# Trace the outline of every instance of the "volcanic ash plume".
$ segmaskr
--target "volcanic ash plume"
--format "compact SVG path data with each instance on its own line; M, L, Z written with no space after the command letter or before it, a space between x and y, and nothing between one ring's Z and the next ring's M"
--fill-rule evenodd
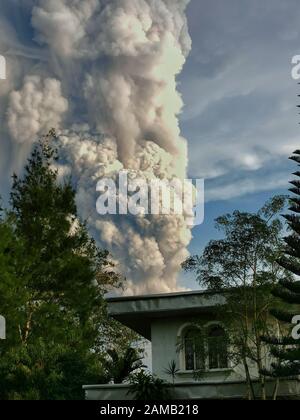
M187 256L187 247L191 239L191 232L183 216L99 216L96 211L96 185L101 177L111 177L115 179L122 168L128 170L131 178L171 180L175 177L182 179L186 178L187 156L186 142L180 135L178 116L182 107L182 100L176 89L176 77L181 71L191 46L185 14L188 0L33 0L32 25L35 30L35 41L48 51L49 63L41 68L32 67L30 75L26 77L20 89L11 94L8 112L8 129L15 142L26 142L32 139L31 134L41 134L49 124L61 128L59 140L62 151L61 172L74 174L77 185L77 202L81 216L87 219L91 230L100 245L110 250L128 281L127 294L178 291L177 276L180 264Z

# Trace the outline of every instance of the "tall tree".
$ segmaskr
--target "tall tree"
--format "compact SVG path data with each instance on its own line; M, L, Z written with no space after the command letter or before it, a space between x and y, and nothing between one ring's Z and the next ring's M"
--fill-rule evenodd
M272 354L275 358L277 362L272 363L272 367L268 374L275 377L287 377L300 375L300 340L293 337L292 329L296 326L292 323L296 316L300 315L300 283L296 280L300 274L300 171L294 173L296 179L291 182L292 187L289 191L293 194L290 198L291 205L289 209L291 213L284 216L288 224L290 235L285 238L285 245L284 254L278 260L278 264L293 275L281 280L279 286L275 288L273 293L276 297L280 298L283 304L281 308L279 307L271 311L275 318L286 326L284 331L280 337L265 338L267 342L273 345L272 350ZM300 167L300 150L296 150L290 159L296 162Z
M223 295L225 304L219 308L222 321L226 323L233 350L230 358L238 364L242 363L249 388L249 398L256 398L249 363L255 364L261 389L260 398L266 399L266 392L265 379L261 372L266 362L268 355L260 336L268 333L268 326L269 310L274 299L270 293L273 287L283 275L283 270L276 264L282 245L281 235L282 225L277 216L284 206L285 198L280 196L271 200L257 213L253 214L236 211L232 214L226 215L216 220L217 229L223 233L223 239L210 241L204 250L202 255L188 259L183 266L186 270L196 271L198 281L202 285Z
M100 250L88 233L85 224L80 222L76 210L75 193L70 180L60 181L55 166L57 152L52 146L56 133L52 132L36 144L21 177L14 176L11 198L11 208L0 224L0 313L7 318L7 340L0 344L0 399L78 399L83 397L82 384L92 382L104 382L108 380L102 361L106 345L110 339L107 333L112 331L124 335L122 347L132 338L108 319L104 297L107 291L121 285L121 279L115 272L107 251ZM109 344L118 346L118 342Z

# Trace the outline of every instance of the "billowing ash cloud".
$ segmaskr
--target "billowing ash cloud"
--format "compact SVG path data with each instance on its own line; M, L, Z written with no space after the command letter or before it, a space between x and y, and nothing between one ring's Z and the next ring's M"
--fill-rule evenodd
M13 91L10 96L8 111L8 125L12 138L17 142L31 142L39 133L48 131L53 127L59 126L61 122L62 116L68 109L68 101L61 96L61 84L58 80L49 78L43 79L39 76L31 76L25 77L23 88L19 91Z
M109 176L115 179L120 169L128 169L132 179L139 178L150 180L154 178L170 180L175 176L181 178L186 177L187 157L187 143L181 136L177 117L182 107L182 100L176 89L176 77L181 71L191 46L184 9L190 0L33 0L30 3L31 23L34 30L34 39L46 56L45 63L32 64L23 80L18 80L17 87L8 97L7 122L7 131L14 144L30 144L35 136L44 133L51 126L57 127L60 133L59 140L62 152L62 162L60 168L63 174L72 173L77 184L77 202L81 216L87 219L92 233L102 246L109 249L118 263L121 271L128 277L128 293L167 292L177 290L177 274L181 263L187 255L187 247L191 239L191 232L183 216L147 216L143 217L111 216L100 217L96 212L96 185L99 178Z

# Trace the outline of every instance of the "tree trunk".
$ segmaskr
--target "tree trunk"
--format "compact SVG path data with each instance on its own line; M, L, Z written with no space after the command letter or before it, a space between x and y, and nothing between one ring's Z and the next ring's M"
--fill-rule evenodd
M261 389L261 396L262 400L267 400L266 385L265 377L261 372L263 371L262 358L262 346L260 337L259 337L256 332L256 337L257 357L257 366L259 374L259 378Z
M256 399L255 394L254 387L253 389L253 384L250 373L248 364L246 358L247 357L243 357L243 363L245 371L246 376L246 380L248 388L249 394L249 400L254 400Z
M276 381L274 390L272 400L275 400L273 401L277 400L279 388L280 383L280 379L278 378Z
M266 400L267 399L265 382L265 378L262 374L262 350L261 345L260 332L258 329L258 319L257 296L257 255L255 252L255 258L253 276L253 286L254 294L253 298L254 314L254 324L256 344L257 354L257 365L259 374L259 378L261 389L261 396L262 400Z
M33 306L30 305L29 307L29 311L27 319L23 332L21 328L19 328L20 330L21 340L24 345L26 344L30 333L32 321L34 310Z

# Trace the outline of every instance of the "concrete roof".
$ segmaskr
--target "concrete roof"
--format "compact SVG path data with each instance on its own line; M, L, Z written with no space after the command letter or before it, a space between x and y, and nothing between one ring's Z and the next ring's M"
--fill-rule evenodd
M190 292L186 292L166 294L148 295L129 297L115 297L106 299L108 304L108 313L115 319L144 337L151 340L151 323L154 319L192 315L192 316L203 313L211 313L216 306L221 305L225 303L225 298L216 292L208 291L194 291Z

